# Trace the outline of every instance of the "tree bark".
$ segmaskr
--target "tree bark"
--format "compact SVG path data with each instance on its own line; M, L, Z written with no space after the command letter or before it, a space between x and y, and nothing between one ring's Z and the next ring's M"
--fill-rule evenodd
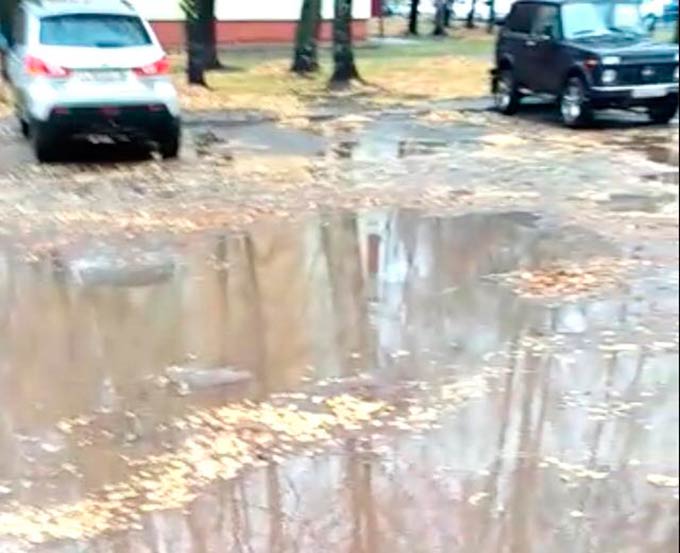
M205 79L206 62L205 31L206 0L182 0L181 6L185 16L186 41L187 57L187 76L189 84L207 86Z
M0 0L0 32L11 44L12 38L12 23L15 9L17 4L17 0Z
M444 27L449 29L452 25L453 7L453 0L446 0L444 10Z
M352 0L335 0L335 13L333 25L333 47L334 71L331 80L331 85L340 86L348 84L352 79L359 79L359 75L355 63L353 50L351 26L352 26Z
M207 86L205 79L206 54L204 45L202 39L201 27L194 22L187 21L187 52L188 56L187 71L187 76L189 84L194 84L203 86Z
M471 29L475 28L475 18L476 4L476 0L472 0L471 7L466 20L466 28Z
M496 21L495 4L495 0L489 0L489 19L487 23L487 31L489 34L493 33Z
M446 4L445 0L436 0L435 5L436 10L435 12L433 36L444 36L447 34L445 28L445 16Z
M205 25L206 23L205 38L206 60L205 64L207 69L219 69L223 67L219 59L217 39L217 21L215 13L215 6L216 0L205 0Z
M319 70L317 37L321 19L320 8L321 10L321 0L304 0L302 6L300 18L297 27L293 60L291 71L300 74L304 74L314 72Z
M409 34L418 35L418 22L419 6L420 0L411 0L410 14L409 19Z

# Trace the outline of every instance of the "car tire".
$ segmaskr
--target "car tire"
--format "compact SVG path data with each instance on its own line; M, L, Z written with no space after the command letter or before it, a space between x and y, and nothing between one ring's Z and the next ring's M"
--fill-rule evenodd
M493 92L495 108L501 113L507 115L513 115L519 110L521 98L521 95L512 70L510 68L501 70L498 76L494 79Z
M577 76L573 76L568 79L563 88L559 101L562 120L567 127L576 128L585 126L592 122L593 116L593 111L588 98L588 94L586 85L583 79Z
M28 127L28 130L35 157L41 163L56 161L56 145L53 131L48 125L35 122Z
M656 124L668 124L673 119L677 112L679 103L677 95L673 97L666 98L650 105L648 109L649 116L652 122Z
M181 132L178 124L165 136L160 139L158 143L160 156L164 159L176 159L179 155L181 144Z

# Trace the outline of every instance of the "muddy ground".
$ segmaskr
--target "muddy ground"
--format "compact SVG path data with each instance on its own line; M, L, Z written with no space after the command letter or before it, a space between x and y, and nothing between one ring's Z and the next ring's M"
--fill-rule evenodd
M8 119L0 124L0 552L358 552L666 553L678 549L678 127L651 127L635 116L602 120L593 130L563 131L548 108L533 105L520 118L504 119L473 102L431 109L366 112L359 117L323 112L288 129L269 121L210 114L189 120L182 160L163 163L134 148L64 146L64 163L38 167Z

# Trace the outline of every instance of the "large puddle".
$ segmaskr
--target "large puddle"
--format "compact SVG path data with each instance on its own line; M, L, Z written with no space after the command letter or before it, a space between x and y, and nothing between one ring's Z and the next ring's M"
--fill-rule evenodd
M389 390L404 382L420 382L426 387L489 375L488 388L424 431L362 432L336 441L333 447L281 458L226 482L208 484L182 509L143 515L139 527L95 539L96 551L390 552L573 552L670 551L677 547L677 490L658 477L678 475L677 277L652 272L624 292L560 304L522 298L492 277L506 272L550 266L556 261L614 257L622 253L593 233L547 224L531 213L473 214L447 219L406 211L319 216L295 225L260 225L243 234L203 236L186 243L80 243L51 253L50 258L28 264L9 252L0 261L0 513L30 504L48 509L78 501L130 476L130 459L145 459L178 446L167 424L194 411L248 399L256 403L336 379L370 378L371 388ZM44 551L83 551L65 542ZM65 423L87 427L87 432L63 432ZM168 367L182 367L180 382L172 381Z

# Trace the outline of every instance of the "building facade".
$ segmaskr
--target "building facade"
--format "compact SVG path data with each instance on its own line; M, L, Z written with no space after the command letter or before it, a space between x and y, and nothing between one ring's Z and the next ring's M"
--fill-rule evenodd
M254 0L245 2L234 0L216 0L217 36L219 44L289 43L293 40L297 21L300 15L302 0ZM133 0L140 12L151 22L164 46L172 48L181 46L184 42L184 32L183 17L179 0ZM372 0L353 0L353 32L356 40L364 40L367 35L367 23L372 14ZM334 0L322 0L322 13L323 21L321 31L322 40L330 39Z

